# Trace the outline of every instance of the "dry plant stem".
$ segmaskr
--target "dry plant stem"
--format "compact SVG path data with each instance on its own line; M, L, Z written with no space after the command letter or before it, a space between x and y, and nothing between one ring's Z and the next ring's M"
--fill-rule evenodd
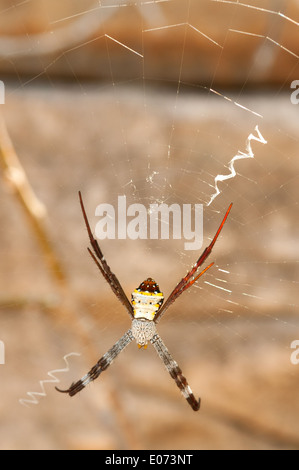
M61 295L61 301L59 307L55 309L55 313L53 317L57 323L61 323L69 329L71 327L75 334L87 349L91 363L99 352L90 343L90 335L81 320L82 312L83 308L79 300L68 295L67 288L68 286L66 274L62 265L47 234L46 225L46 221L47 211L45 207L37 198L29 182L25 172L18 158L8 132L3 116L0 114L0 163L3 167L4 175L13 189L14 193L26 215L33 232L40 246L49 271ZM129 448L139 448L140 446L136 435L126 413L119 395L112 385L108 383L109 393L112 402L111 409L115 414L124 438Z
M63 268L47 235L46 224L46 208L37 198L29 182L25 172L18 158L9 135L7 129L3 116L0 114L0 161L3 167L5 177L9 182L14 192L15 196L21 204L22 208L25 213L43 253L45 259L50 273L53 279L60 289L66 286L66 276Z

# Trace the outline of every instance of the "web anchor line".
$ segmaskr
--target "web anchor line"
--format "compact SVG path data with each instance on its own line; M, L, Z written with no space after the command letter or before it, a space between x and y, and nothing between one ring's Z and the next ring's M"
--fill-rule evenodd
M246 153L239 151L237 155L235 155L229 163L228 168L229 166L230 173L226 175L217 175L215 178L215 185L214 183L215 193L211 197L210 201L208 202L207 206L209 206L221 192L219 189L218 184L219 183L235 177L237 174L234 166L236 161L244 159L253 158L255 157L254 153L252 149L252 141L255 141L264 144L268 143L262 135L259 129L258 124L255 129L257 136L252 133L248 136L246 147Z

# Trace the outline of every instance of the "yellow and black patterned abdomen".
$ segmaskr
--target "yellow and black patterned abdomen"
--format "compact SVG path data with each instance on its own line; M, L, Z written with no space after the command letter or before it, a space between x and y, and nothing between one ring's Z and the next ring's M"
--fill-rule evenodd
M149 320L153 320L156 314L162 305L164 299L163 295L160 291L158 284L151 278L149 278L141 283L139 287L132 293L132 301L131 301L134 311L134 318L138 319L143 318Z

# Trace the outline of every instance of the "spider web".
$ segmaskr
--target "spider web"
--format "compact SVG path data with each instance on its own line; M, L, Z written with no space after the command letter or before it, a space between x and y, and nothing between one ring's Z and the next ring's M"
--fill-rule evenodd
M21 2L0 2L2 36L0 40L1 68L5 85L5 105L2 109L13 141L35 191L48 210L48 230L66 268L71 289L87 305L81 315L100 356L127 329L127 316L85 253L87 238L76 194L81 189L93 231L96 225L95 208L103 202L117 207L118 196L126 196L127 205L141 204L150 211L150 204L204 204L204 247L210 243L231 201L234 206L208 261L216 264L170 308L158 329L195 390L199 390L206 405L203 419L214 437L204 437L199 417L185 417L183 402L175 402L177 391L152 353L142 357L128 350L109 371L114 386L124 387L127 413L136 421L136 407L142 409L144 400L161 419L161 433L153 439L151 422L141 425L139 446L146 448L216 448L298 447L298 400L294 391L298 388L299 366L291 362L292 343L298 339L298 140L299 109L291 83L299 79L299 1L158 0L124 2L119 0L55 2L29 0ZM0 369L5 384L3 402L11 403L10 386L16 401L58 365L71 349L80 352L83 358L88 346L80 344L65 324L61 329L40 313L40 309L55 308L56 298L35 245L7 183L1 196L6 203L0 214L11 223L1 227L3 267L1 275L3 304L13 309L15 318L3 318L3 339L13 359ZM144 279L153 276L166 296L200 255L184 249L184 240L102 240L102 250L128 295ZM31 435L35 437L39 423L44 422L46 406L54 413L53 427L60 409L74 431L71 443L47 434L37 444L21 434L29 415L21 414L18 434L10 433L2 446L16 448L22 438L26 447L84 447L135 446L127 428L123 436L112 437L117 426L103 405L98 413L106 418L102 437L97 436L98 419L88 423L96 400L85 395L84 412L76 410L76 417L84 422L81 430L70 417L75 405L51 394L31 417ZM64 380L80 379L93 359L74 360L74 371ZM185 439L177 432L162 433L173 420L181 427L187 418L190 428ZM41 358L32 375L24 361L18 364L17 356L34 359L38 348ZM17 347L11 331L22 331L22 324L29 338L21 348L19 332ZM28 299L33 311L25 322L24 315ZM105 395L105 388L97 384L91 393ZM163 395L167 395L183 412L171 407ZM150 421L149 411L142 410L142 422ZM43 339L53 353L43 350ZM14 416L7 412L6 427ZM157 375L162 385L152 383ZM138 393L131 395L132 382Z

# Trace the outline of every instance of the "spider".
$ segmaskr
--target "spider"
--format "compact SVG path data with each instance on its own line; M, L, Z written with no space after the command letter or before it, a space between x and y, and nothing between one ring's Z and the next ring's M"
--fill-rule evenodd
M182 394L194 411L199 411L201 399L196 399L186 379L177 363L173 358L156 330L156 325L171 304L185 291L190 287L215 264L213 262L198 274L198 269L205 261L211 252L231 210L231 203L211 243L203 252L187 275L177 284L163 305L164 297L159 288L158 284L151 278L146 279L132 294L131 303L128 299L119 281L108 265L97 241L92 234L86 213L81 193L79 191L79 199L85 223L93 251L88 247L89 253L114 293L127 310L132 320L131 328L109 349L90 371L77 382L72 384L68 390L61 390L56 387L57 391L68 394L72 397L82 390L93 381L97 379L102 372L106 370L117 356L135 339L139 348L147 349L148 341L152 344L167 370L180 390Z

